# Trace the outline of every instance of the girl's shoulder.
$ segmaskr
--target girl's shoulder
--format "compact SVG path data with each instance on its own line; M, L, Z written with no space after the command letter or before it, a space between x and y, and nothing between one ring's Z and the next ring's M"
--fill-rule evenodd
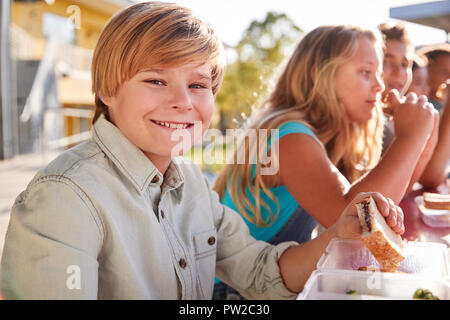
M278 136L278 140L287 135L298 133L307 135L311 137L323 147L322 143L317 136L314 131L313 128L306 123L302 121L298 120L288 120L284 122L279 126Z
M285 122L279 127L279 129L280 137L287 134L294 133L303 133L316 137L315 133L314 132L310 126L305 123L301 121L295 120L289 120Z

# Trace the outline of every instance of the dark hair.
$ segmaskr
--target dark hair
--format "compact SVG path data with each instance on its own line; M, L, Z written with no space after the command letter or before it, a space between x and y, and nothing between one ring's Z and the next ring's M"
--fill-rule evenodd
M438 44L426 46L418 50L418 54L419 53L424 56L428 59L430 64L436 60L439 56L449 56L450 54L450 44L446 43L440 43L442 44Z
M399 41L404 43L409 47L413 47L413 45L408 32L407 31L404 24L400 22L389 21L379 25L378 28L382 34L385 41L388 40L394 40Z

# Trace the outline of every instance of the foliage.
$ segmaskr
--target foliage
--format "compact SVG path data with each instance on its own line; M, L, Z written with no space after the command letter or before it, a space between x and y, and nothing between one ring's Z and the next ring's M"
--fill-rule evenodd
M235 48L236 60L229 64L226 71L222 87L216 99L216 104L220 110L221 120L219 126L221 130L233 127L232 119L238 118L242 113L249 115L252 107L260 104L267 94L270 84L270 80L274 75L277 69L295 44L299 41L302 31L286 14L280 13L268 12L263 21L253 21L246 30L242 38Z

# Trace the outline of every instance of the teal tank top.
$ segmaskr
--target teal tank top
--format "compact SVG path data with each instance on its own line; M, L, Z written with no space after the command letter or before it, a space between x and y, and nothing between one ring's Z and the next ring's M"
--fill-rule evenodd
M272 225L264 228L258 227L241 215L249 228L251 235L258 240L268 241L273 238L289 219L298 206L297 202L284 185L283 185L269 189L279 202L279 215ZM278 140L289 134L296 133L306 134L312 137L322 145L322 144L312 130L305 125L298 122L291 121L282 125L279 129ZM275 215L277 211L277 205L265 192L261 190L260 196L269 207L273 214ZM227 189L225 189L224 196L221 200L223 204L231 208L237 212L239 212L232 200L231 196ZM261 206L261 215L263 219L267 219L271 215L265 206ZM246 193L253 206L256 202L247 185L246 189ZM253 164L251 173L252 179L255 175L256 171L256 164ZM268 143L266 155L273 142L271 136ZM247 211L248 215L252 214L248 209Z

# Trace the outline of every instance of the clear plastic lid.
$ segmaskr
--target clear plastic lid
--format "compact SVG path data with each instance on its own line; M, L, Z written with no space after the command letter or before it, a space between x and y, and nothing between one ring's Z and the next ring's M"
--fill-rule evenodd
M425 278L415 275L377 272L357 272L341 270L316 270L312 274L305 285L304 289L297 298L299 300L356 300L397 299L413 299L415 292L419 289L428 290L436 297L441 300L450 300L450 287L444 280Z
M417 274L430 277L443 278L449 277L449 260L446 245L440 243L426 242L405 242L405 249L406 258L400 265L398 271L409 274ZM334 270L338 269L347 270L357 270L361 267L371 266L376 267L381 267L370 252L360 240L347 240L335 238L330 241L325 253L320 259L317 265L317 270Z

